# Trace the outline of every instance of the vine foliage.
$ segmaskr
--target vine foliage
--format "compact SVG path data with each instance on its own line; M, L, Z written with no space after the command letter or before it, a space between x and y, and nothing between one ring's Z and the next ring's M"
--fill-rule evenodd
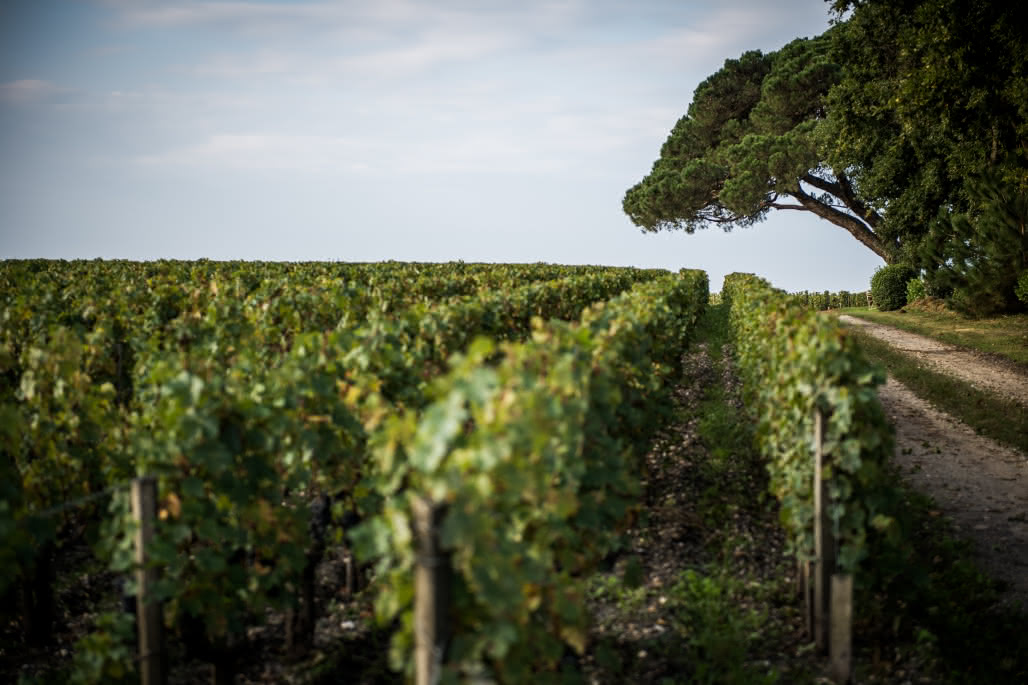
M872 539L895 540L898 534L897 495L888 467L893 448L893 434L877 396L876 387L886 381L882 369L872 366L854 342L837 323L751 274L730 274L725 280L722 293L728 303L747 406L757 422L757 441L768 462L772 491L782 504L781 515L795 551L801 559L813 558L813 426L815 409L826 415L823 444L826 466L822 475L828 485L828 510L838 547L837 562L843 572L853 573L868 555Z

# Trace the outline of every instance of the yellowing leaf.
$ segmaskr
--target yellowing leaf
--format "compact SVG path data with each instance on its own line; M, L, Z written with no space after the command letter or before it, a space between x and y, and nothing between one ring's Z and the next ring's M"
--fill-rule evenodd
M579 628L574 626L562 626L560 630L560 637L580 655L584 654L587 644L587 638L585 632Z
M172 492L167 495L165 499L165 504L162 511L174 518L178 518L181 514L181 501L176 493Z

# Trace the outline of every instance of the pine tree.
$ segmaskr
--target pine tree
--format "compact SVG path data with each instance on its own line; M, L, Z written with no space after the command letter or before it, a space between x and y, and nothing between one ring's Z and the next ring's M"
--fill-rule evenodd
M932 276L935 287L952 293L948 298L951 306L965 314L978 317L1022 310L1026 308L1016 295L1017 279L1028 267L1028 195L994 173L981 176L970 184L970 193L978 208L977 213L957 215L940 221L933 227L927 253L939 267Z

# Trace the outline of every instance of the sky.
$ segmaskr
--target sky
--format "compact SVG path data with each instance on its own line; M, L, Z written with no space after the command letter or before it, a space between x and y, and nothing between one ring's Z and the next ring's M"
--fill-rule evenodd
M0 4L0 258L71 258L534 262L705 269L716 292L727 272L753 272L788 290L864 290L881 260L841 229L804 212L780 212L746 230L642 233L620 209L625 191L646 175L698 83L747 49L775 50L796 37L818 35L828 27L829 13L824 0L367 0L363 1L5 0Z

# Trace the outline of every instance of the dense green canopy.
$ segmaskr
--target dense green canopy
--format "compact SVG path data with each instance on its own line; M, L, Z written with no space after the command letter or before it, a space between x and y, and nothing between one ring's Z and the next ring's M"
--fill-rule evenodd
M941 233L928 230L935 222L978 209L967 179L998 168L1006 182L1024 191L1028 184L1028 46L1021 28L1028 25L1024 4L959 0L834 0L831 5L836 17L833 28L815 39L797 39L774 53L749 52L725 62L723 67L698 86L686 115L676 123L649 175L626 192L622 207L634 223L645 230L696 229L716 224L727 230L760 222L772 208L809 211L841 227L887 262L903 260L934 273L940 249L926 245Z
M847 168L864 195L887 218L888 230L903 239L902 259L931 270L939 253L921 244L932 224L956 214L981 209L973 180L988 173L1023 191L1028 187L1028 45L1024 32L1028 19L1025 3L970 0L838 0L832 4L839 18L850 12L832 33L830 58L847 66L827 98L829 117L825 130L829 163Z
M862 198L846 173L827 164L820 133L826 117L825 103L830 88L839 81L841 69L830 60L830 32L815 39L797 39L775 53L747 52L738 59L727 59L723 68L699 85L687 113L674 127L649 175L626 193L623 207L634 223L650 231L677 228L692 232L713 222L727 228L750 225L762 219L772 209L807 210L840 226L888 261L892 245L876 231L882 219Z

